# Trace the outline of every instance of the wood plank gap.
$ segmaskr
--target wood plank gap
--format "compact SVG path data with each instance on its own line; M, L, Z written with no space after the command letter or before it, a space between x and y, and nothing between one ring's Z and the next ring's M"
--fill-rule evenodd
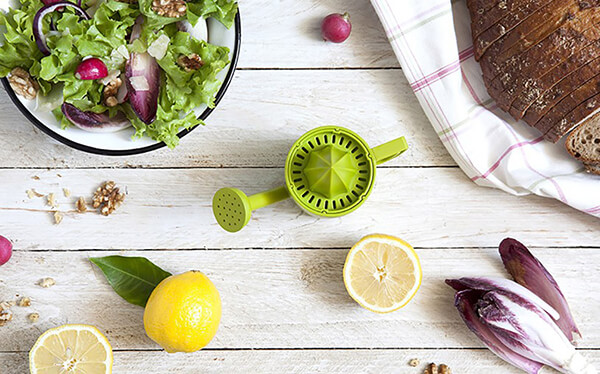
M24 249L14 248L13 252L32 253L48 253L52 252L56 253L67 252L113 252L117 251L134 252L183 252L206 251L283 251L322 250L332 251L339 250L349 250L349 247L224 247L216 248L213 247L209 248L145 248L141 249L129 248L122 248L118 249L112 248L99 248L87 249L83 248L65 249ZM414 250L455 250L455 251L472 249L489 250L493 250L499 248L496 246L468 246L452 247L448 246L438 247L419 247L415 246ZM588 249L589 250L600 249L600 246L544 246L526 245L530 249L551 250L555 249L562 250Z

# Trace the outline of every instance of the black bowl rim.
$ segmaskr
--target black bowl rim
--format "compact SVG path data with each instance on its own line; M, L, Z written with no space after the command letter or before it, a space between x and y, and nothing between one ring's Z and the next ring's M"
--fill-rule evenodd
M2 83L11 100L15 105L27 119L43 132L58 141L66 145L81 151L94 154L110 156L123 156L140 154L156 150L166 146L165 142L161 142L140 148L120 150L111 150L92 147L75 142L51 130L34 116L20 101L8 82L7 78L2 78ZM235 18L235 39L233 52L228 72L215 98L215 106L212 108L208 108L198 117L202 120L205 120L217 106L223 97L229 86L233 78L239 57L241 42L241 20L239 8ZM177 135L180 139L192 131L198 126L192 127L194 128L181 130Z

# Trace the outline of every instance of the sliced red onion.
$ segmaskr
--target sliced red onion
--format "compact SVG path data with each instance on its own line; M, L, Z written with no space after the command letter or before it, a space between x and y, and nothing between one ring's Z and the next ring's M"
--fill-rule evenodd
M42 22L45 16L59 9L59 8L68 7L73 8L78 15L82 18L87 20L91 19L89 15L79 6L75 4L68 1L57 1L46 5L39 9L34 18L33 25L33 33L35 37L36 43L41 52L45 55L50 55L51 53L48 47L46 42L46 38L42 30Z
M100 79L104 78L108 76L108 70L106 66L102 60L98 58L89 58L82 61L77 68L75 74L78 79L87 80L91 80Z
M160 86L160 69L156 60L147 53L131 53L126 65L125 78L130 103L133 110L136 114L144 123L149 124L153 122L156 116ZM148 83L141 86L132 84L132 81L143 81L144 79Z
M73 105L65 102L62 105L61 109L63 113L76 127L89 132L106 133L115 132L131 126L131 123L124 113L119 111L115 116L109 117L108 112L100 113L96 113L87 111L83 111L77 108Z

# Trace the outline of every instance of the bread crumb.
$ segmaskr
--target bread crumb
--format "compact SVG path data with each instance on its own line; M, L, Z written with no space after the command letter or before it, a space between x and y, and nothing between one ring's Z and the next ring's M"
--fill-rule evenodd
M44 195L39 193L32 188L26 191L28 198L30 199L34 197L43 197Z
M408 366L414 367L418 366L420 364L420 360L418 358L414 358L410 360L409 360L408 364L410 365Z
M53 193L51 193L47 195L47 205L48 205L52 208L58 208L59 206L55 199L55 194Z
M33 180L40 180L40 177L36 175L35 175L31 177Z
M30 313L27 317L31 323L34 323L38 321L39 319L39 313Z
M63 219L63 215L59 212L54 210L53 215L56 226L57 225L61 223Z
M3 310L5 310L11 308L11 307L16 305L16 302L14 301L4 301L0 302L0 311Z
M71 191L67 188L63 188L63 192L64 196L68 198L69 197L71 196Z
M76 207L78 212L81 213L83 213L87 211L87 206L84 197L79 197L79 198L76 203Z
M56 284L55 280L53 278L49 277L41 279L38 283L38 285L44 288L48 288Z
M21 307L28 307L31 305L31 301L29 297L22 297L17 303L18 306Z

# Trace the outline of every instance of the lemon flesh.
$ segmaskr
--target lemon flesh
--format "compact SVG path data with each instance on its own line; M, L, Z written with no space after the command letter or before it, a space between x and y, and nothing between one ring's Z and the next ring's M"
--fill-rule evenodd
M194 352L206 346L216 334L221 319L221 302L219 294L213 283L202 273L198 271L189 271L182 274L170 276L162 281L153 291L146 305L144 316L144 325L147 335L169 353L180 352Z
M362 306L374 312L385 313L396 310L404 306L412 299L419 289L422 278L422 271L417 254L409 244L399 238L383 235L370 235L360 240L349 252L345 263L343 275L346 288L351 297Z
M39 337L29 354L31 374L107 374L112 372L113 355L111 347L107 339L97 328L87 325L64 325L46 331Z

